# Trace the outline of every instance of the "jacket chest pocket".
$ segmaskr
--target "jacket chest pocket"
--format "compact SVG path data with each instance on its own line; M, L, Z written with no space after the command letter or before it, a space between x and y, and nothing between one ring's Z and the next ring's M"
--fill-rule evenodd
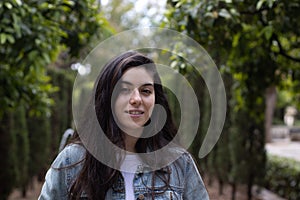
M182 193L180 191L172 190L168 190L164 191L155 191L155 192L153 195L152 192L148 192L139 194L136 200L153 200L151 199L160 200L182 200Z

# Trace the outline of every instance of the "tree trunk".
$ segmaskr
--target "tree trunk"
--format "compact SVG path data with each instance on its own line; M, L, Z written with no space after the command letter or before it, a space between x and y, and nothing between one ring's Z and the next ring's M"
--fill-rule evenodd
M22 198L26 198L27 194L27 190L26 186L22 186L21 190L22 192Z
M249 177L247 188L247 192L248 200L252 200L252 192L253 180L253 176L251 177Z
M277 94L276 88L275 86L271 86L266 89L266 100L265 117L265 135L266 133L265 142L267 143L271 142L271 129L273 118L275 107L276 106Z
M231 200L235 200L236 190L236 184L234 183L231 184L232 187Z
M223 195L223 185L224 185L223 181L219 179L219 195Z

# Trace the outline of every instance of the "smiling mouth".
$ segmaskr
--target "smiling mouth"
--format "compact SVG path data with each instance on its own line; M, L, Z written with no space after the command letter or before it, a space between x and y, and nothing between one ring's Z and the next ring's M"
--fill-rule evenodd
M140 115L144 113L143 111L127 111L125 112L131 115Z

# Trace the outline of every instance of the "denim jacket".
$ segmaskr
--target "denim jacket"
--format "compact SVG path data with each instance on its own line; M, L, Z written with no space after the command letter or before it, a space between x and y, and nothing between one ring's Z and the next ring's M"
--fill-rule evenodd
M160 187L166 185L158 178L156 179L154 191L154 195L155 200L178 200L176 199L185 200L209 200L208 194L201 177L196 167L194 162L189 153L185 152L179 157L177 161L170 164L171 173L170 178L170 187L164 191ZM68 146L59 154L46 174L45 182L40 193L39 200L68 200L68 192L74 180L77 176L82 167L83 162L79 162L85 157L85 148L80 145L73 144ZM141 199L148 200L152 199L152 193L151 189L152 181L152 172L143 172L143 166L138 166L133 182L135 199ZM125 200L124 178L120 175L113 187L109 189L106 195L107 200L113 199L114 200ZM176 166L175 162L180 165L180 167ZM83 194L83 200L85 195Z

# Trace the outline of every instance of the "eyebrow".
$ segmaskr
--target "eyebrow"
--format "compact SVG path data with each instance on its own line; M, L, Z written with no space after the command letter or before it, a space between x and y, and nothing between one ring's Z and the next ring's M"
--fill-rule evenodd
M126 81L121 81L121 84L125 84L133 86L133 85L135 85L130 82ZM140 86L138 87L145 86L153 86L154 88L154 84L152 83L145 83Z

